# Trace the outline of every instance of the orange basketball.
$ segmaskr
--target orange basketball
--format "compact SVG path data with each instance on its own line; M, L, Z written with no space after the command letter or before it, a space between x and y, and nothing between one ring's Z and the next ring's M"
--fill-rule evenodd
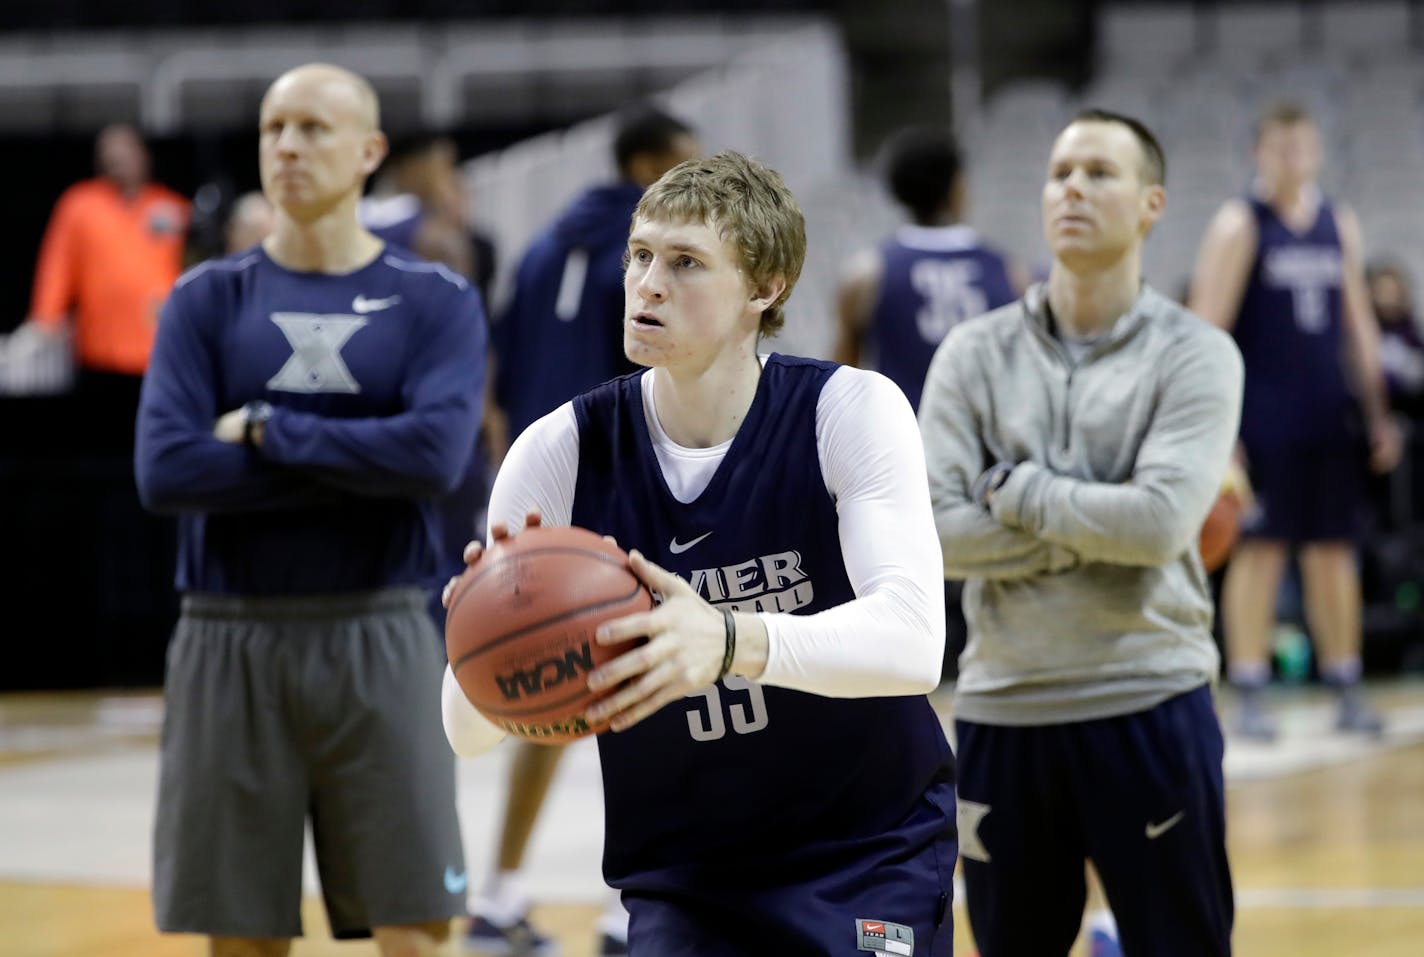
M587 674L629 646L601 646L594 641L594 630L604 621L651 608L651 594L629 569L627 553L593 532L577 527L534 527L491 545L477 564L467 569L452 589L445 628L447 653L453 675L470 702L488 719L514 736L545 743L563 743L604 729L589 725L583 714L598 696L586 689Z
M1230 489L1222 489L1201 528L1198 545L1203 564L1207 572L1214 572L1225 564L1239 536L1242 517L1242 504L1236 492Z

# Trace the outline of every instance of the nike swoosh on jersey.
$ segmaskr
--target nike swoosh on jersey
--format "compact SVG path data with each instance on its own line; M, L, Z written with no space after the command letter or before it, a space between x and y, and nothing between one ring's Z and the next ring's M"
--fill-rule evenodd
M714 532L710 531L685 543L679 543L675 536L671 542L669 549L671 553L675 555L680 554L695 546Z
M397 295L378 299L371 299L358 294L352 302L352 310L358 314L364 314L389 308L401 302L401 297Z
M1156 839L1169 830L1182 820L1185 815L1185 811L1179 811L1178 813L1167 819L1159 823L1147 822L1145 830L1145 835L1147 839L1152 840Z

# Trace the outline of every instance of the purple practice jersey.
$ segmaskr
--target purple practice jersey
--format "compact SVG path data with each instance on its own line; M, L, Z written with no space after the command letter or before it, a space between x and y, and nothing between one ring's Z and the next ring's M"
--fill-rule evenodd
M454 487L469 460L480 418L486 329L479 297L462 278L445 268L388 248L369 264L347 275L293 272L274 263L260 247L244 254L199 265L179 280L162 311L150 368L145 379L137 424L136 477L145 506L180 515L178 590L253 596L332 594L400 585L426 586L436 577L441 541L435 499ZM224 442L212 436L216 418L255 399L273 406L259 449Z
M953 758L927 697L830 698L728 677L623 731L599 736L605 791L606 835L603 873L613 886L638 892L692 892L704 899L829 873L885 837L906 837L903 825L935 782L953 781ZM574 400L580 444L572 523L609 535L685 579L712 605L744 612L814 613L854 599L839 541L837 510L819 465L816 429L818 398L836 365L774 354L767 359L753 404L706 490L685 505L670 492L657 460L645 417L639 372L612 381ZM944 829L942 813L913 826ZM908 846L925 847L931 838L917 832Z
M1243 356L1245 375L1241 432L1248 445L1269 446L1343 432L1353 402L1347 383L1342 357L1342 303L1343 257L1335 218L1329 203L1322 203L1314 224L1302 234L1290 230L1269 205L1254 198L1248 200L1257 226L1257 252L1232 332Z
M878 297L870 317L871 342L876 368L896 383L917 410L927 370L936 349L950 329L961 322L1011 302L1016 298L1002 255L982 244L972 228L959 226L933 228L914 226L903 227L881 245L883 268Z

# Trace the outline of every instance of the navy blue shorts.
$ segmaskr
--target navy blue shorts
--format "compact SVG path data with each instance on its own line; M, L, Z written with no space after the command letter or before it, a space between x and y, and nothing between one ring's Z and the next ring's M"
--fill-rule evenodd
M956 851L953 783L936 784L897 830L865 843L865 854L818 872L800 882L763 886L751 872L744 885L713 894L702 891L623 891L622 900L630 915L629 942L631 957L827 957L884 957L888 954L911 954L915 957L951 957L953 940L952 880ZM887 934L891 943L874 951L860 949L862 923L870 935Z
M1226 854L1222 766L1223 740L1209 689L1204 686L1144 712L1098 720L1041 726L997 726L958 721L959 827L970 926L982 957L1066 957L1079 930L1085 899L1085 858L1095 862L1118 925L1124 952L1135 957L1221 957L1229 956L1234 897Z
M1257 506L1244 520L1242 534L1248 537L1298 543L1359 539L1366 502L1367 457L1362 443L1343 436L1329 442L1277 446L1260 444L1246 446L1248 470Z

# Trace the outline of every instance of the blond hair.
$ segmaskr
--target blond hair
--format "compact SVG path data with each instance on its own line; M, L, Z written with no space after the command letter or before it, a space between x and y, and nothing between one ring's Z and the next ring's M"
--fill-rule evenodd
M802 271L806 251L805 218L779 173L738 152L725 151L710 157L688 160L673 168L646 190L635 211L634 220L652 220L685 223L704 223L712 227L722 241L733 245L754 290L779 276L787 284L778 298L761 315L759 331L762 336L773 336L785 323L783 308Z

